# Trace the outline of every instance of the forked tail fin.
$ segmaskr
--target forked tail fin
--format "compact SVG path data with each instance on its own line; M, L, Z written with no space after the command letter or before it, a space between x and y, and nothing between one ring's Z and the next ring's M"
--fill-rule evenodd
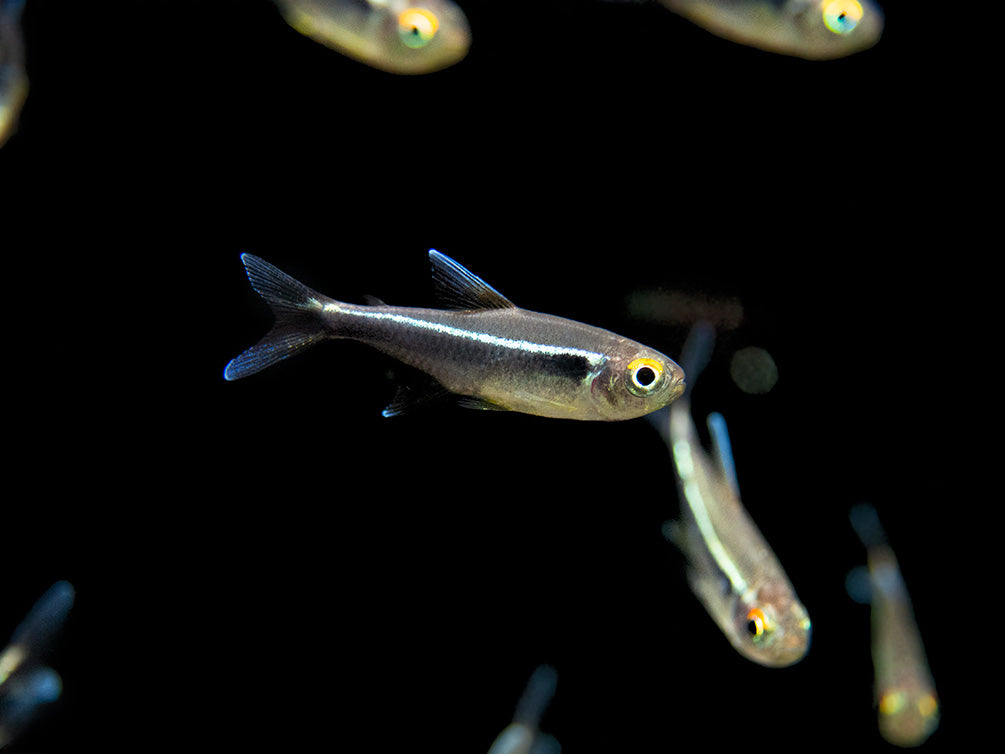
M326 302L332 301L277 268L252 254L244 253L241 258L252 286L268 303L276 318L273 327L259 342L230 361L224 371L225 380L236 380L256 373L323 340L329 333L320 315Z

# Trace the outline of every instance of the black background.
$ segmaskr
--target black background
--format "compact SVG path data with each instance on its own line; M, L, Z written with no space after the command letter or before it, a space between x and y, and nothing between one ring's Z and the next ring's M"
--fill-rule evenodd
M961 379L982 369L982 341L963 343L983 299L968 289L984 276L959 200L972 186L959 175L965 144L946 133L963 101L950 48L903 0L886 2L887 32L874 50L820 64L770 55L714 38L656 5L564 0L465 4L475 42L462 64L428 77L396 77L366 68L296 34L268 1L164 3L29 3L23 18L32 89L18 131L0 151L8 394L0 631L10 631L52 580L71 579L79 597L53 662L66 680L63 700L11 751L219 746L250 751L301 746L330 751L484 751L505 724L534 665L555 665L560 688L544 723L570 753L670 751L695 740L727 748L789 750L822 743L881 749L871 706L868 611L845 596L843 578L864 556L846 521L849 505L867 499L880 508L912 592L944 706L942 726L927 746L948 746L975 732L969 671L988 615L962 591L984 574L958 552L983 501L961 491L988 467L963 455L980 442L956 427ZM248 286L238 255L251 250L328 295L356 301L368 293L398 305L432 305L426 250L432 246L455 258L520 305L609 328L677 356L687 327L629 316L632 292L678 290L742 302L743 325L725 334L693 397L697 415L718 409L729 421L745 503L781 559L814 621L813 650L797 667L769 671L736 655L686 587L679 557L659 531L678 506L666 450L645 422L577 423L445 407L387 421L378 413L393 394L390 360L352 342L327 345L246 381L224 383L222 367L268 328L268 310ZM744 395L728 378L729 355L746 344L770 350L781 377L767 396Z

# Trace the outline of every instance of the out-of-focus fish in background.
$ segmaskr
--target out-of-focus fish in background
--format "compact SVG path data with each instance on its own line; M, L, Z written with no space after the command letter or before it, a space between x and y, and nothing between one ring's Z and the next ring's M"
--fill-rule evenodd
M880 734L889 743L903 747L919 746L937 729L939 721L939 702L910 599L896 558L874 507L865 503L854 506L850 512L851 523L867 550L867 572L857 569L848 576L848 591L857 601L871 603L872 654L875 677L875 696Z
M717 297L705 293L681 290L639 290L630 294L624 302L630 316L650 322L668 325L685 325L689 327L701 321L711 324L717 332L734 330L742 324L744 315L743 306L740 300L734 297Z
M41 662L66 619L75 597L74 589L68 582L60 581L49 588L35 604L13 633L10 643L0 654L0 749L10 743L35 717L43 705L55 701L62 692L62 681L56 672Z
M783 568L741 502L735 467L725 422L721 415L713 413L707 418L714 451L711 455L703 449L690 410L690 396L696 378L710 357L715 337L712 326L701 322L693 328L684 347L682 361L689 375L688 391L673 406L648 416L670 449L681 499L680 518L665 525L665 534L685 554L690 587L737 651L752 661L774 668L794 664L804 657L810 647L811 621Z
M775 53L816 60L840 58L872 47L880 40L884 24L883 11L871 0L658 0L667 8L716 35L729 40ZM636 2L640 0L615 0L622 2Z
M439 298L454 308L446 310L388 306L384 304L352 305L323 296L254 255L241 255L252 286L270 305L277 318L272 330L257 344L229 362L224 377L233 380L251 375L320 341L331 338L346 338L363 342L427 374L431 380L403 388L383 415L394 416L414 404L445 393L455 393L465 407L514 411L555 418L614 421L639 417L669 404L684 391L684 373L678 365L659 352L611 332L563 318L519 308L486 283L442 253L428 251Z
M561 746L553 737L540 731L539 726L542 715L553 697L557 682L557 675L554 669L546 664L535 669L517 706L512 723L499 734L487 754L560 754Z
M465 57L470 46L471 36L468 21L460 7L450 0L275 0L289 24L299 32L339 52L377 69L396 74L425 74L454 65Z
M25 0L0 0L0 147L4 144L14 130L22 107L28 92L28 79L25 71L23 42L21 33L20 18Z

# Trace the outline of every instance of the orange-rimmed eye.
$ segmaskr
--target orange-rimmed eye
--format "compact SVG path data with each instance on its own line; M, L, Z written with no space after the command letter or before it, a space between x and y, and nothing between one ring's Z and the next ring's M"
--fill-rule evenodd
M747 619L747 630L752 639L757 639L770 629L769 620L763 611L759 608L755 607L748 612Z
M651 394L661 384L664 373L664 367L659 361L646 357L638 357L627 364L628 380L627 385L630 392L640 397Z
M410 48L421 48L428 44L436 34L439 24L438 20L435 14L423 8L410 8L401 12L398 17L398 32L403 43Z

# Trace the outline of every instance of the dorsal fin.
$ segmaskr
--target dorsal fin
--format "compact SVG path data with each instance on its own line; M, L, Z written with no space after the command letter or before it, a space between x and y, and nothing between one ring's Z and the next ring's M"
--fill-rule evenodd
M480 278L450 258L434 249L428 251L431 263L436 296L445 305L452 309L469 310L515 308L514 304Z

